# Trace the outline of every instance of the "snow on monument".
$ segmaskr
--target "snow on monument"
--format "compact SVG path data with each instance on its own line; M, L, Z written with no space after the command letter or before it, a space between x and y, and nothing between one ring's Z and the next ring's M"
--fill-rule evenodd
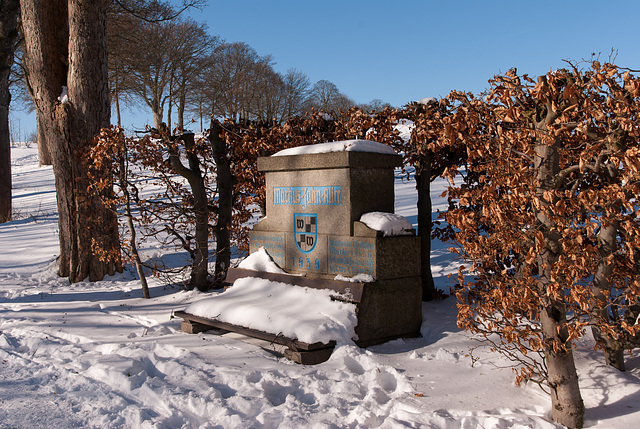
M407 220L394 214L394 168L401 165L401 157L386 145L364 140L351 140L292 148L258 160L258 168L266 174L266 216L250 231L250 250L252 254L265 251L286 274L244 269L229 269L228 280L250 277L260 278L300 287L335 291L337 298L355 304L357 321L354 340L362 348L397 338L419 336L422 314L419 254L419 241ZM315 350L296 351L288 356L299 362L317 362ZM233 323L246 327L251 321L242 322L237 320ZM315 303L311 300L307 305L310 310ZM324 360L331 354L322 354ZM268 331L269 325L260 329ZM304 353L312 357L306 360Z

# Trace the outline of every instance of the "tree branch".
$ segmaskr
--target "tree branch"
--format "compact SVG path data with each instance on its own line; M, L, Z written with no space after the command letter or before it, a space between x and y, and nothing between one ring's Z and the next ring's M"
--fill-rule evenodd
M137 8L134 6L130 6L126 0L115 0L115 2L121 9L137 18L150 23L156 23L173 20L188 9L193 7L201 10L202 6L206 4L208 0L183 0L182 6L179 10L175 10L167 4L163 4L155 1L148 5Z

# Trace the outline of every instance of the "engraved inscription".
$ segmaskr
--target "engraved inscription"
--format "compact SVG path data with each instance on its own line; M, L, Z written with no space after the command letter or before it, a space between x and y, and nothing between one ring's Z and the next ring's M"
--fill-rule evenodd
M342 237L338 238L329 238L328 255L328 264L329 272L333 274L341 274L347 276L353 276L362 273L371 275L375 277L375 250L374 239Z
M280 267L284 267L285 259L285 243L284 234L280 233L266 233L250 232L250 242L251 252L257 251L260 247L264 247L267 252Z
M335 206L341 204L341 186L313 186L309 187L273 187L273 205L294 205L299 206L304 210L309 206L325 206L323 205Z

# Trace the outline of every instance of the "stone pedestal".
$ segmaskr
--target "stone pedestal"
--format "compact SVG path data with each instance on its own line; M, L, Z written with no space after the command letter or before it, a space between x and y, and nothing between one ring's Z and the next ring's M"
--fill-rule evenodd
M417 236L383 237L381 232L372 230L358 220L363 214L371 212L394 212L394 168L401 165L401 156L393 154L343 151L339 152L267 157L258 159L258 170L265 172L266 186L266 217L256 224L250 234L250 251L254 252L263 247L280 267L292 274L301 274L314 279L333 279L338 275L352 277L362 273L370 275L375 281L360 285L362 295L357 305L358 325L356 329L359 345L364 346L379 343L395 338L419 335L421 320L420 246Z

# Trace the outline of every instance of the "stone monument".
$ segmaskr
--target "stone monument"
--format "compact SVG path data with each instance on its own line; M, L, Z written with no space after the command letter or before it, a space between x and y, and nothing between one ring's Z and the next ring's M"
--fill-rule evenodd
M328 288L349 292L357 306L357 345L364 347L397 338L419 336L422 319L419 239L414 235L384 236L384 232L371 229L360 220L362 215L373 212L394 213L394 168L401 165L401 157L387 146L364 139L321 144L286 150L270 157L258 158L258 169L266 174L266 217L256 224L250 234L250 249L252 253L263 247L278 265L286 271L296 276L304 275L311 287ZM334 281L353 277L364 273L365 282Z

